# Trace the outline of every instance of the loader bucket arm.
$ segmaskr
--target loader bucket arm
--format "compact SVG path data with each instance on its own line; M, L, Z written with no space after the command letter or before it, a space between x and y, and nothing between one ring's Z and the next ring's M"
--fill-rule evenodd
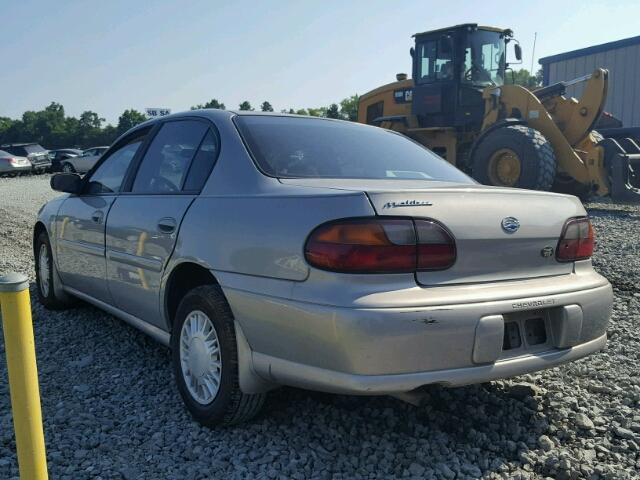
M540 101L564 135L569 144L574 147L591 132L602 113L607 99L608 81L608 70L598 68L592 74L540 89L533 92ZM583 93L579 99L565 96L566 87L585 82ZM562 89L557 89L557 94L552 95L553 88L561 85Z
M559 125L534 93L518 85L505 85L501 87L489 87L482 93L486 103L485 110L486 114L482 129L484 131L496 122L505 118L520 118L525 121L527 125L541 132L551 144L555 154L560 172L567 174L580 183L588 185L599 195L607 195L609 191L609 184L604 163L604 152L602 148L596 148L596 143L590 140L589 130L580 145L582 149L575 149L563 132L566 125ZM585 143L590 142L591 148Z

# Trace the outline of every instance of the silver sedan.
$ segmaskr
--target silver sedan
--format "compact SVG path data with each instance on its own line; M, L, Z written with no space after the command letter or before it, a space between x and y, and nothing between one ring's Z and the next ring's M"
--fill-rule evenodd
M10 176L12 177L22 173L27 173L31 171L32 165L28 158L26 157L17 156L3 150L0 150L0 175L5 176Z
M327 119L211 110L203 110L168 116L139 125L117 140L84 178L68 172L51 177L52 188L67 193L43 206L33 234L39 299L48 308L67 308L77 297L102 308L171 347L178 390L192 415L204 425L228 424L248 419L258 412L268 391L283 384L328 392L413 398L429 384L456 386L515 376L575 360L604 348L612 304L612 286L591 267L595 233L582 205L574 196L482 186L428 150L401 135L375 127Z

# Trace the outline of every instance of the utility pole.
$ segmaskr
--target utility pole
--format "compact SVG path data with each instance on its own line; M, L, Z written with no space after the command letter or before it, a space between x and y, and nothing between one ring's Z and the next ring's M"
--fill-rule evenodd
M534 66L535 52L537 36L537 32L535 32L534 35L534 39L532 52L531 65L530 75L532 76L536 76L535 75L533 70Z

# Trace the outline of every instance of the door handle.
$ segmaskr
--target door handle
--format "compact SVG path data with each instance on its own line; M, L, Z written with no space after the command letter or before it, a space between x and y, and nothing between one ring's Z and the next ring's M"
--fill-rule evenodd
M91 219L95 222L100 224L103 218L103 211L99 210L92 212Z
M159 220L157 225L160 232L163 233L171 233L175 231L177 224L176 220L172 218L168 217L166 217Z

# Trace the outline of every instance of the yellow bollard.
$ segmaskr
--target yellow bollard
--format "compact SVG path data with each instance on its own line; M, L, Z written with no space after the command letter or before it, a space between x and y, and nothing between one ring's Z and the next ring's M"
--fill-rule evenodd
M20 476L24 480L44 480L48 478L37 370L28 280L25 275L11 273L0 278L0 306L2 314L4 338L12 408Z

